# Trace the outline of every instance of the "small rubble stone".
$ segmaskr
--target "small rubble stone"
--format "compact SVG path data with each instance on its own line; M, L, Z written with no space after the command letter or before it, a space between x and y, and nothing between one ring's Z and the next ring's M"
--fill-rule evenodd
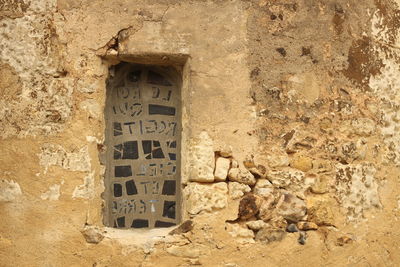
M231 161L231 168L238 168L239 166L239 164L237 160L233 159Z
M278 187L284 188L288 188L292 186L294 187L302 185L304 183L304 179L305 177L304 172L294 169L285 169L283 170L275 170L268 172L267 177L268 180L274 185Z
M256 168L256 166L254 162L254 158L251 154L250 156L246 156L246 158L243 162L243 165L248 169L252 168Z
M220 209L224 208L227 204L227 195L228 191L227 184L223 182L211 184L190 183L185 187L183 191L186 201L187 210L189 214L194 215L204 211L210 212L215 209Z
M274 190L274 188L270 181L266 179L258 179L255 186L253 190L254 194L264 197L268 198L269 196L269 195L273 194Z
M252 221L246 222L247 227L252 230L257 231L265 227L266 227L266 223L264 221L260 220L255 220L257 221Z
M209 136L207 132L203 131L196 140L194 145L192 147L192 151L191 155L192 157L190 163L190 181L197 182L214 182L214 172L215 158L212 139Z
M270 197L268 196L274 193L274 188L254 188L253 192L257 195L265 198L266 198Z
M220 157L216 160L215 174L214 172L214 175L215 181L225 181L227 177L229 168L230 166L230 160L226 158Z
M301 155L299 156L294 156L291 161L290 164L291 167L295 168L304 172L306 172L312 169L312 160L310 157Z
M255 188L273 188L273 186L269 180L265 179L258 179L256 183Z
M281 216L274 216L269 222L269 224L273 227L274 227L278 229L286 229L287 227L287 221Z
M345 246L343 245L348 244L352 242L353 240L350 236L344 235L346 236L339 237L336 242L336 245L341 246Z
M314 222L318 225L333 225L335 224L334 215L331 206L334 205L332 202L327 199L323 198L307 198L307 203L308 221Z
M228 185L229 194L232 199L236 199L240 198L246 193L250 192L251 190L250 186L241 183L235 182L229 182Z
M186 233L192 230L193 228L193 221L191 220L187 220L181 224L176 228L172 230L169 234L170 235L172 235Z
M329 177L325 175L321 175L317 177L316 182L312 185L311 190L312 193L319 194L323 194L328 192L329 191L329 187L328 180L329 182Z
M217 153L222 157L227 158L232 157L233 153L232 151L232 147L230 146L225 145L223 146L219 146L217 149Z
M103 231L102 231L97 227L95 226L85 225L84 229L81 232L85 239L88 243L97 244L101 242L104 238Z
M305 245L307 237L307 236L306 232L302 232L302 230L299 234L298 243L302 245Z
M318 225L312 222L301 221L297 223L297 226L299 230L305 231L312 230L316 230L318 229Z
M294 223L290 224L289 224L286 229L286 231L291 233L298 232L299 230L296 225L297 224L292 224Z
M312 161L312 165L315 172L320 173L322 173L331 172L333 169L331 161L327 160L319 159L317 159Z
M263 196L263 200L261 203L258 216L261 219L265 222L267 222L272 218L274 214L275 204L275 198L273 194L271 192L271 194Z
M289 166L289 158L286 153L282 153L279 155L275 154L272 156L267 156L268 166L272 168L285 167Z
M286 233L284 230L278 229L262 228L264 229L259 230L255 236L255 240L258 241L265 242L263 243L268 243L276 241L280 241L285 237Z
M296 222L300 220L305 216L306 212L306 205L304 201L297 197L289 193L283 193L279 200L278 201L276 208L277 209L277 213L283 217L287 220L294 222Z
M238 224L234 224L228 223L226 224L226 228L229 234L236 239L236 241L243 244L248 243L254 243L254 232L246 227L244 227Z
M253 185L256 183L256 179L255 178L248 170L241 168L232 168L229 170L228 177L230 181L233 181L238 182L249 185Z
M250 173L254 175L255 178L264 178L266 174L266 168L264 166L260 165L256 166L258 167L253 167L248 169Z
M239 204L239 212L238 216L241 220L245 220L249 219L254 216L259 212L260 205L261 205L261 198L251 193L247 193L241 200Z

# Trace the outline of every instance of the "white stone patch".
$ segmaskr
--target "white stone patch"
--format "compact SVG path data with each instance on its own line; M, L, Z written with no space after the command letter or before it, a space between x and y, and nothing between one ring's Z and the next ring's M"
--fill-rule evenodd
M374 177L376 170L372 164L362 164L352 164L346 165L336 164L336 187L339 201L342 205L343 208L347 209L347 217L350 222L364 217L364 211L373 208L377 208L381 207L378 191L378 185Z
M225 181L227 177L229 168L230 166L230 160L226 158L220 157L216 160L216 164L214 176L216 181Z
M8 181L8 180L1 179L3 180L0 180L0 202L10 202L16 200L22 193L21 189L18 183L12 180Z
M228 223L226 224L226 228L228 232L231 236L235 238L235 241L241 244L255 243L254 238L255 237L254 232L246 227L244 227L238 224L234 224Z
M73 192L72 197L73 199L77 198L88 199L92 199L94 196L94 172L91 173L84 177L84 183L81 185L76 186Z
M49 190L42 194L41 195L41 199L46 200L58 200L61 194L60 191L60 185L56 184L49 186Z
M213 145L213 141L209 136L207 132L203 131L195 141L191 149L190 172L190 176L189 180L197 182L214 182L214 172L215 158Z
M251 187L245 184L244 184L237 182L229 182L228 185L229 192L229 196L233 199L238 199L242 197L246 193L251 191Z
M45 173L50 166L59 166L65 169L73 171L84 171L89 172L91 169L90 159L88 151L88 146L85 146L79 149L79 151L73 152L69 152L65 150L62 146L53 144L44 144L41 148L41 152L39 155L39 161L40 165L45 166Z
M358 118L351 121L351 125L353 128L354 133L363 136L371 136L369 135L375 134L376 127L374 121L368 118Z
M304 192L310 185L306 184L305 181L305 175L302 171L289 168L284 168L286 169L278 170L274 170L270 171L267 175L267 179L276 187L282 188L295 192L299 194L303 194Z
M81 102L80 104L80 108L86 111L89 115L91 117L96 119L100 119L102 115L102 112L100 106L96 100L92 99L88 99L86 100Z
M204 211L210 212L215 209L221 209L226 207L227 203L227 197L228 191L227 184L223 182L219 182L221 183L208 184L190 183L184 188L183 192L185 199L188 213L194 215Z

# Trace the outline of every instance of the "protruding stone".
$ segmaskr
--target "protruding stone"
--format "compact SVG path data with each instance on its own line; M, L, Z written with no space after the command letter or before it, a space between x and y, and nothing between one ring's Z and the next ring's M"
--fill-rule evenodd
M220 157L216 160L216 165L215 170L214 177L216 181L225 181L227 177L230 165L230 160L226 158Z
M183 192L186 199L186 204L188 213L194 215L204 211L210 212L215 209L221 209L225 207L227 203L227 195L228 191L227 184L223 182L219 182L221 183L208 184L190 183L184 188Z
M293 195L289 193L283 193L279 200L278 201L276 208L277 209L277 213L283 217L287 220L294 222L296 222L300 220L305 216L306 212L306 205L304 201Z
M318 225L312 222L301 221L297 223L297 226L299 230L305 231L312 230L316 230L318 229Z
M325 198L308 198L307 201L308 221L312 221L318 225L334 225L335 223L334 214L331 207L335 204Z
M284 230L278 229L264 228L260 230L259 230L256 235L255 238L256 241L260 241L266 243L268 243L276 241L280 241L285 237L286 233Z
M300 232L298 240L298 243L302 245L305 245L307 238L307 233L305 232Z
M239 204L239 212L238 216L241 220L245 220L249 219L257 214L259 210L262 201L261 198L251 193L247 193L241 200Z
M287 167L289 164L289 158L287 154L285 153L280 153L282 154L277 154L271 155L267 157L268 165L269 167L274 168L283 167Z
M323 194L328 192L329 188L328 183L329 177L326 175L321 175L319 176L318 176L315 182L312 186L311 188L311 192L317 194Z
M268 223L273 227L277 229L286 229L288 224L286 220L281 216L277 215L274 215L274 216Z
M257 221L252 221L246 222L247 227L252 230L257 231L265 227L266 227L266 223L262 220L255 220Z
M265 179L258 179L256 183L255 188L273 188L273 186L269 180Z
M186 233L192 230L193 228L193 221L191 220L186 220L186 221L182 223L176 228L172 230L169 234L172 235Z
M229 182L228 184L229 194L232 199L236 199L240 198L246 193L250 192L251 190L250 186L241 183L235 182Z
M97 244L101 242L104 238L104 235L102 230L95 226L85 225L84 229L81 232L85 239L88 243Z
M312 165L315 172L319 173L323 173L330 172L333 170L332 164L329 160L317 159L312 161Z
M266 174L266 169L265 167L261 165L257 165L257 167L254 167L248 168L249 172L256 178L264 178Z
M243 244L248 243L254 243L254 232L246 227L244 227L238 224L234 224L228 223L226 224L226 228L228 232L231 236L235 238L236 241Z
M275 198L273 194L272 193L268 195L263 195L263 200L261 203L261 205L259 211L259 218L263 220L264 222L268 222L273 216L275 207ZM262 189L264 188L259 188Z
M268 171L267 177L270 182L274 185L283 188L287 188L292 185L298 185L303 184L304 178L305 177L304 172L292 169L286 169L282 170L276 170L269 172Z
M223 145L225 146L219 146L217 149L218 154L222 157L227 158L232 157L233 153L232 152L232 147L227 145Z
M286 227L286 231L291 233L298 232L299 229L297 228L299 227L295 226L297 225L292 223L290 224Z
M249 185L254 185L256 182L256 180L252 174L247 170L243 168L231 168L228 173L228 177L230 181L233 181Z
M243 164L247 169L252 168L256 168L256 166L254 162L254 158L253 155L249 155L251 156L246 156L246 158L243 162Z
M214 182L214 173L215 157L214 153L213 142L209 136L207 132L203 131L200 134L192 148L192 154L191 152L192 157L190 165L190 181L199 182Z
M295 156L291 159L290 164L291 167L295 168L304 172L306 172L312 169L312 160L311 158L307 156L299 155L300 156Z

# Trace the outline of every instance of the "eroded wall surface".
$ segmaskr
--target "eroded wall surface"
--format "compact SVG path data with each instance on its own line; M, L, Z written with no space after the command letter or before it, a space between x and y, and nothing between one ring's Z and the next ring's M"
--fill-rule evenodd
M399 31L400 3L394 0L356 1L348 0L326 1L311 0L269 1L126 1L2 0L0 4L0 216L0 246L1 266L287 266L348 266L397 266L400 262L397 250L400 240L396 225L400 212L399 167ZM182 95L182 156L183 224L171 233L171 229L139 230L117 230L103 226L104 161L104 108L109 67L122 60L174 65L183 76Z

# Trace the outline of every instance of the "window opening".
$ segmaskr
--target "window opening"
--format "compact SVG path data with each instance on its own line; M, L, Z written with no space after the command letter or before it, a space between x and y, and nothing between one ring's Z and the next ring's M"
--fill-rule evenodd
M106 157L106 224L118 228L141 228L168 227L178 224L180 217L180 144L181 139L180 84L179 76L169 67L150 66L125 63L119 63L110 72L110 77L107 82L107 97L105 113L106 117L106 144L107 148Z

